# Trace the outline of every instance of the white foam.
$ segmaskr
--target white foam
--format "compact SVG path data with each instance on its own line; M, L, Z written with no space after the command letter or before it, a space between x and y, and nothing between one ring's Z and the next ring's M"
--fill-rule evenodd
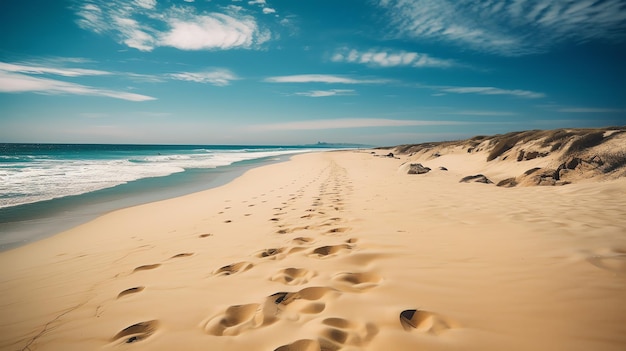
M269 150L265 151L249 150L213 150L199 149L186 154L155 155L103 160L91 159L78 160L72 159L61 160L41 157L34 158L26 164L22 163L2 162L0 169L0 208L19 205L86 193L108 188L145 178L165 176L191 169L212 168L231 165L236 162L269 157L306 152L311 150Z

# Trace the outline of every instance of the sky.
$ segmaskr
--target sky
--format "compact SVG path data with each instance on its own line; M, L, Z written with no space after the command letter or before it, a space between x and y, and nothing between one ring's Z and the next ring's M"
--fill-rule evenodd
M626 125L626 0L135 0L22 0L0 2L0 142L176 144L249 144L284 145L332 142L390 145L457 139L523 130Z

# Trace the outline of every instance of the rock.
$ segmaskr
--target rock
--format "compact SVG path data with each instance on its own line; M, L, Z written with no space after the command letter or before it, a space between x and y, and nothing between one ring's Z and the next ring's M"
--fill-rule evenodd
M549 153L548 152L544 152L532 151L526 152L522 150L518 155L517 160L519 162L525 160L530 160L534 159L538 157L545 157L549 155Z
M587 161L589 163L596 166L596 167L600 167L600 166L604 165L604 163L602 159L597 155L595 155Z
M537 167L535 168L533 168L528 170L524 172L524 175L529 175L541 169L542 168Z
M507 178L497 183L496 186L500 187L504 187L509 188L514 187L518 184L516 180L516 178Z
M536 180L536 184L541 186L545 185L549 185L551 186L556 185L556 182L560 180L559 173L559 171L552 169L543 169L542 171L537 174L534 178Z
M467 152L470 153L475 149L472 147L471 147L467 149Z
M441 155L437 152L432 155L434 157L440 157Z
M423 174L428 173L431 169L427 167L425 167L419 163L415 163L417 164L410 164L410 167L408 171L408 174Z
M564 168L559 170L559 179L562 179L567 177L568 175L572 170L566 169Z
M531 160L537 158L540 154L540 153L536 151L532 151L525 154L525 159L527 160Z
M475 182L487 184L493 184L493 182L491 181L485 176L481 174L476 175L468 176L467 176L461 179L460 182L467 182L465 183L471 182Z
M390 152L391 153L389 153L385 156L392 158L394 158L394 154Z
M446 167L441 166L440 165L439 170L445 171L449 171L448 170Z
M580 158L574 157L572 158L566 162L565 163L565 168L570 170L574 170L582 161Z

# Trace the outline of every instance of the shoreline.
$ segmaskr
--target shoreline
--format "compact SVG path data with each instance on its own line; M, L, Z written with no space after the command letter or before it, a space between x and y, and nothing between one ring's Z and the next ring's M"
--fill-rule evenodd
M298 155L285 162L253 168L225 185L186 196L118 210L57 235L0 254L0 290L5 298L0 305L0 349L103 349L170 350L174 348L236 350L349 350L411 349L450 350L590 350L620 350L626 342L626 307L623 303L626 243L623 233L626 228L626 179L552 187L503 188L481 184L458 183L464 169L459 158L445 171L435 169L445 156L423 163L435 170L423 175L407 175L402 166L412 159L402 154L399 158L375 157L366 152L353 150Z
M0 209L0 252L10 250L55 235L92 220L109 212L162 200L170 199L221 186L240 176L248 170L253 168L275 163L288 161L290 155L281 155L268 158L238 162L228 166L223 166L210 169L192 169L162 177L146 178L109 188L103 189L93 192Z

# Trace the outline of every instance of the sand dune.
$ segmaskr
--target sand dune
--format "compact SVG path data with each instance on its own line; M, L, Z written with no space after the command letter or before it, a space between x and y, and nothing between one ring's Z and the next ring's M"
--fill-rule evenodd
M574 153L555 150L541 157L516 161L521 149L542 152L543 138L517 142L488 162L499 137L383 150L342 151L301 155L288 162L254 169L225 186L183 197L116 211L57 236L0 254L0 350L266 350L270 351L379 350L623 350L626 343L626 184L622 167L594 169L562 186L528 186L523 175L529 168L554 169L573 156L587 161L603 148L617 154L625 144L622 133L607 131L608 139ZM495 184L461 183L461 177L483 174ZM410 164L419 162L432 169L426 174L406 174ZM511 188L495 185L509 177L521 180ZM564 146L581 138L582 131L577 131ZM571 171L584 173L590 170L576 167Z

